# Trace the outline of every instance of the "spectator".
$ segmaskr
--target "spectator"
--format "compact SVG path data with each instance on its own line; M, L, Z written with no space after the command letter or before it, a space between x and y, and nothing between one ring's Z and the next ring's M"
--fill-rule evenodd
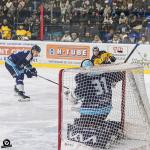
M107 15L111 14L111 7L107 4L106 4L103 15L105 16L103 17L109 16Z
M91 37L91 36L90 32L86 31L85 35L82 37L81 37L80 41L82 42L86 42L91 43L92 42Z
M119 31L121 33L129 33L130 29L130 27L127 22L123 22L121 23L116 27L117 31Z
M113 36L112 43L117 43L115 44L120 43L121 43L120 35L118 34L114 34Z
M113 22L112 17L107 15L107 16L104 17L104 19L103 24L107 26L111 26L109 25L113 24Z
M134 30L132 29L128 36L129 36L129 37L131 41L131 43L137 43L137 42L139 38L139 33L138 33Z
M17 15L17 6L15 4L17 3L13 2L12 3L9 8L8 11L12 16L15 15Z
M72 42L79 42L79 39L77 33L73 32L74 33L71 33Z
M62 21L63 23L65 20L65 16L66 10L65 3L60 2L61 13Z
M133 0L127 0L128 8L129 12L132 8L133 4Z
M20 24L19 29L16 30L16 35L18 40L27 40L31 39L31 32L26 30L25 30L23 25L21 25Z
M110 28L109 33L108 31L105 35L104 42L109 43L111 43L113 36L115 32L113 28Z
M12 1L10 0L8 0L6 4L7 9L9 9L11 7L12 3Z
M121 35L120 34L121 39L121 43L126 44L131 44L131 40L130 39L126 33L125 33Z
M150 43L147 39L145 35L142 35L139 41L137 42L140 44L150 44Z
M95 39L91 42L96 43L102 43L101 39L100 39L99 35L95 35L94 38Z
M20 11L24 8L25 4L25 0L19 0L18 3L18 11Z
M119 24L127 24L128 23L128 19L125 15L123 11L120 15L119 22Z
M61 39L61 42L71 42L72 40L71 36L70 35L69 31L65 31L65 33Z
M0 30L2 39L9 40L11 39L11 30L10 25L9 25L7 20L5 19L4 18L3 23Z
M121 10L125 12L128 10L128 5L126 0L122 1L122 3Z

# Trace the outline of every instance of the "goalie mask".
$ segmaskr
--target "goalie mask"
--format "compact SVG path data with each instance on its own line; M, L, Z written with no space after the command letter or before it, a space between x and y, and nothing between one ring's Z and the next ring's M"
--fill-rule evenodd
M91 68L93 65L92 61L90 59L86 59L81 62L81 66L80 67L87 69Z

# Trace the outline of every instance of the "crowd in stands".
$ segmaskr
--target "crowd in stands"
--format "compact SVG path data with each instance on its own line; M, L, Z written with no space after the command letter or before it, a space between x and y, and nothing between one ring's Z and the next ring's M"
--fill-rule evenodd
M45 40L53 41L74 42L82 42L105 43L133 43L150 44L150 0L35 0L31 1L27 0L1 0L0 3L0 27L1 39L28 40L39 40L40 26L40 11L39 7L42 3L44 6L44 22Z
M36 1L24 0L1 0L0 3L0 39L4 39L9 40L11 39L16 40L28 40L33 39L33 40L37 39L38 41L39 37L40 25L39 8L38 8L41 3L41 1L40 0Z

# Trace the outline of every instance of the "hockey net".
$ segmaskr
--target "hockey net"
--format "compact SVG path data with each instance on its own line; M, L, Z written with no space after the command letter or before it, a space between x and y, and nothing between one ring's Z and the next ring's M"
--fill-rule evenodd
M125 141L132 140L145 141L150 142L150 108L149 103L146 92L144 81L143 67L139 65L133 64L116 64L112 65L97 66L87 70L81 68L77 69L69 69L61 70L59 74L59 94L58 129L58 150L73 150L79 148L79 145L87 148L94 149L106 149L113 148L117 146L125 145ZM131 142L132 147L135 145Z

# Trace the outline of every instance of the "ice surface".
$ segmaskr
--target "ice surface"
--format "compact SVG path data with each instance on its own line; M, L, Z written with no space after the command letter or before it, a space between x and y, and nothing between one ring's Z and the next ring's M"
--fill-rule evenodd
M30 79L25 78L25 90L27 95L28 93L31 97L31 102L18 102L13 90L15 82L14 80L4 66L0 66L0 147L4 139L10 139L13 147L9 149L16 150L56 150L57 144L57 99L58 91L57 93L58 86L52 83L37 77ZM40 75L57 82L58 78L57 75L58 70L52 69L38 69L38 72Z
M12 143L13 147L8 149L15 150L57 150L57 110L58 104L57 100L58 94L58 86L52 83L37 77L30 79L25 78L25 90L27 95L28 93L31 97L31 102L18 102L13 90L15 82L3 65L1 65L0 68L0 147L4 139L10 139L11 143ZM43 76L56 82L58 82L58 73L59 69L53 69L39 68L38 71L39 75ZM148 95L150 100L150 75L145 75L146 86Z

